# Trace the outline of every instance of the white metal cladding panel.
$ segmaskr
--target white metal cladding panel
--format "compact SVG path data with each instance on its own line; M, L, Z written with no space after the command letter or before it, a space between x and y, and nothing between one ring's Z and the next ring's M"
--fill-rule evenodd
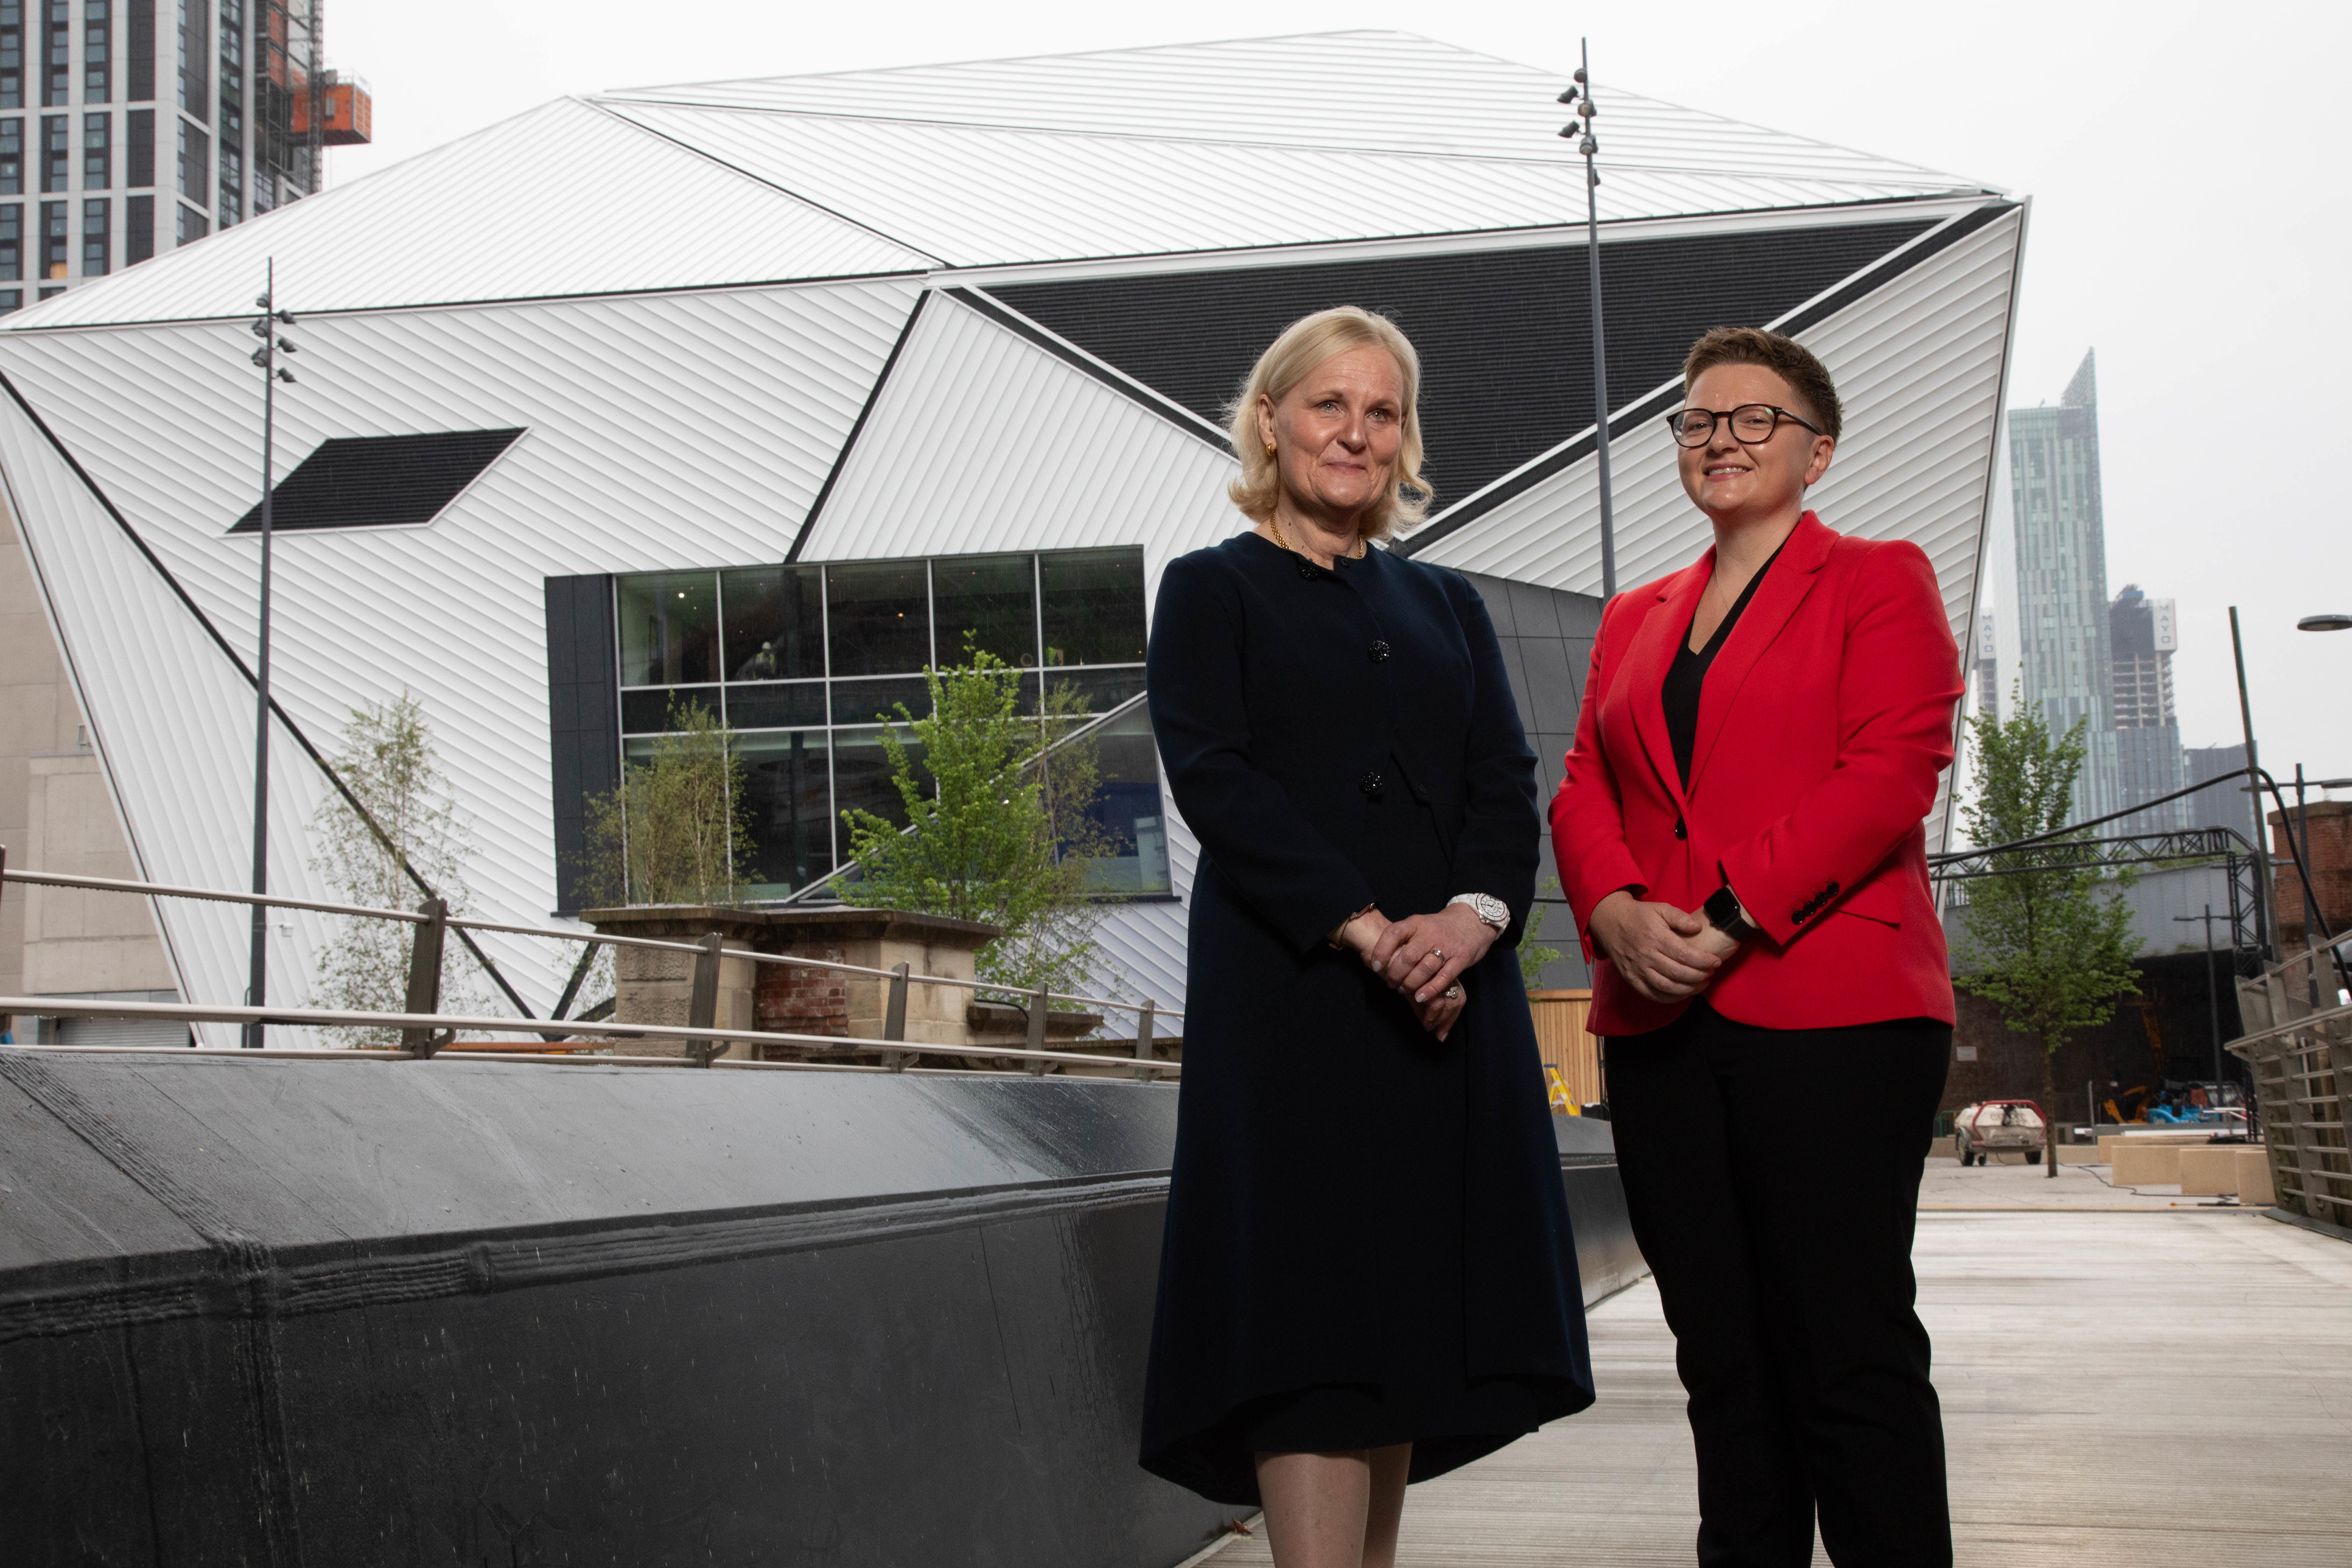
M1200 858L1199 846L1162 787L1162 818L1166 833L1172 889L1178 901L1126 903L1111 907L1098 929L1097 940L1123 976L1125 994L1135 999L1151 998L1160 1008L1181 1012L1187 993L1189 909ZM1163 1036L1183 1034L1181 1021L1162 1018L1154 1033Z
M2021 213L1996 219L1801 335L1832 368L1844 404L1847 438L1829 476L1808 500L1833 527L1862 537L1907 539L1920 545L1936 567L1956 638L1965 646L1985 523L1986 482L1992 457ZM1587 594L1600 592L1596 464L1589 458L1430 547L1424 559ZM1631 588L1687 564L1711 542L1710 526L1683 493L1663 422L1653 420L1613 444L1612 455L1620 585ZM1940 843L1946 801L1940 794L1929 837Z
M898 557L1122 543L1144 546L1148 592L1167 560L1248 526L1223 493L1237 467L1231 456L948 296L931 298L881 393L803 552L810 560Z
M1557 133L1566 112L1555 100L1568 77L1404 33L1358 31L893 69L627 89L608 98L731 105L940 123L1097 132L1120 135L1267 142L1568 163L1578 155ZM1916 191L1975 188L1976 183L1900 162L1710 115L1612 88L1605 68L1596 84L1604 164L1611 172L1657 169L1759 177L1861 181Z
M1551 226L1581 215L1581 169L1535 159L1465 158L1225 142L990 129L835 116L617 102L615 111L960 267ZM1613 165L1601 189L1605 218L1848 203L1915 194L1915 186L1723 172L1652 171Z
M2007 214L1801 335L1834 371L1857 438L1818 489L1814 502L1843 530L1866 538L1905 538L1920 545L1936 567L1956 640L1963 650L1971 646L1971 612L1980 572L1987 520L1988 483L1999 432L2001 379L2024 214ZM1927 827L1931 847L1946 843L1953 773L1947 773Z
M99 752L123 811L139 874L163 882L232 889L250 886L254 695L245 680L13 400L0 399L0 469L65 647ZM181 990L191 1001L235 1005L246 994L249 917L243 906L163 899L155 907ZM284 827L310 818L326 788L281 728L273 739L271 885L276 891L320 896L299 838ZM272 944L273 999L298 1004L307 994L316 932L305 928L277 936ZM208 1044L233 1044L233 1031L205 1026Z
M715 566L782 558L911 307L915 288L892 282L322 319L303 324L302 382L280 394L279 474L325 437L523 425L528 432L431 526L280 534L276 547L274 690L320 748L331 751L352 705L413 691L423 700L456 795L475 826L474 909L496 919L539 921L554 904L542 582L545 575ZM251 503L260 460L255 389L233 325L203 325L0 337L4 368L247 658L254 637L255 539L224 531ZM215 758L205 745L117 771L116 776L165 778L186 798L235 803L247 787L247 740ZM169 695L218 678L227 660L207 647L201 658L139 661L139 678L185 726L249 738L250 723ZM482 939L537 1007L559 990L567 956L561 945L521 938ZM188 825L138 805L130 814L143 840L179 842ZM94 690L94 717L121 726L119 693ZM278 752L281 772L315 774L289 744ZM190 881L239 885L232 869ZM308 823L311 811L289 807L283 824ZM188 621L176 603L159 620Z
M920 271L931 259L662 139L591 104L567 98L57 297L8 320L8 328L212 318L246 313L261 289L267 258L275 256L280 302L297 313Z

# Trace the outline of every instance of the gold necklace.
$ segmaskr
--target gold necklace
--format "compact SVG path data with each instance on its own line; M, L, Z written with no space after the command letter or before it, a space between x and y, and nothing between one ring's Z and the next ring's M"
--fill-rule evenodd
M1291 546L1280 527L1277 515L1270 513L1267 520L1276 543L1286 552L1305 555ZM1358 533L1353 550L1347 554L1347 558L1352 560L1362 560L1367 553L1368 544L1360 533Z

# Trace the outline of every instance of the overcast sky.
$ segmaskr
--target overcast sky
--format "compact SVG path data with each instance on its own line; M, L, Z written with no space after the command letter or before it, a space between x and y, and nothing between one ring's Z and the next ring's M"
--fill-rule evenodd
M1976 177L2033 200L2011 390L2013 407L2054 401L2088 347L2098 350L2109 594L2129 582L2179 603L2182 646L2175 662L2185 743L2239 739L2225 606L2242 606L2258 739L2270 769L2352 777L2345 706L2352 686L2352 634L2297 634L2298 616L2352 607L2345 380L2333 366L2352 286L2352 216L2341 129L2352 4L2069 3L1922 6L1786 0L1591 8L1455 0L1447 5L1259 4L1185 11L1088 4L814 5L727 0L667 7L624 0L336 0L327 10L328 59L371 82L376 144L333 153L330 180L342 183L563 93L727 76L779 75L1355 27L1395 27L1565 72L1590 31L1603 108L1609 85Z

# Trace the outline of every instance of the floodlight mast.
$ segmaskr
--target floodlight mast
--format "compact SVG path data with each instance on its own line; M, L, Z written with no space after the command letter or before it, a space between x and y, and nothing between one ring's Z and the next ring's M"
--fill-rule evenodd
M277 353L295 353L295 345L278 332L279 325L293 325L293 317L275 307L274 257L267 262L265 292L255 301L260 312L249 328L262 342L250 357L264 375L264 437L259 530L258 617L256 667L257 716L252 889L255 895L268 895L267 839L269 745L272 536L274 482L274 387L280 380L293 384L294 375L276 363ZM247 1005L267 1005L267 908L256 902L251 916ZM245 1026L242 1045L256 1050L264 1047L266 1025L257 1020Z
M1587 168L1589 286L1592 323L1593 374L1603 599L1614 597L1616 587L1609 423L1610 405L1607 390L1602 284L1597 216L1597 142L1591 125L1595 114L1590 75L1589 39L1580 39L1580 65L1572 77L1576 86L1562 93L1558 100L1581 118L1560 130L1560 137L1577 140Z

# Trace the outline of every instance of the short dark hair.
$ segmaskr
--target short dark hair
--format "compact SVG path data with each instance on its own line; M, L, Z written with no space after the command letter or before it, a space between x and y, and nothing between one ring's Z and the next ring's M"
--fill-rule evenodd
M1789 384L1793 393L1827 435L1837 439L1842 430L1843 407L1831 375L1819 358L1791 337L1761 329L1740 327L1717 327L1706 331L1692 346L1682 367L1685 391L1706 369L1724 364L1755 364L1772 371Z

